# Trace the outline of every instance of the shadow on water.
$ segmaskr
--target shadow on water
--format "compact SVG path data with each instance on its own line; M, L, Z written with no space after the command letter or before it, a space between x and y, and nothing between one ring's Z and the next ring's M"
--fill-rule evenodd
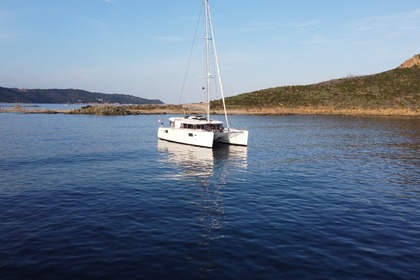
M215 262L216 258L212 249L212 244L224 238L223 229L228 223L228 218L224 210L224 194L223 190L229 178L230 170L247 169L247 148L222 144L216 146L212 149L191 146L159 140L158 145L158 150L164 163L177 167L177 174L167 174L170 179L183 181L187 184L193 182L191 203L197 215L193 224L197 228L198 236L193 240L184 257L187 262L194 267L197 276L202 277L206 277L218 267Z

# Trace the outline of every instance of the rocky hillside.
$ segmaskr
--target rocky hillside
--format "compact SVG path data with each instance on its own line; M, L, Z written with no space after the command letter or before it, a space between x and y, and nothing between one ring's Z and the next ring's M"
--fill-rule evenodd
M387 109L403 109L413 111L420 111L420 55L417 55L405 62L398 68L378 74L338 79L328 81L317 84L302 86L288 86L265 89L232 97L226 99L229 108L235 109L242 108L319 108L346 109L380 110ZM221 106L221 100L213 102L212 106Z
M0 87L0 102L9 103L55 103L59 104L88 103L109 103L132 104L162 104L163 102L159 100L146 99L130 95L116 94L107 94L75 89L26 89L8 88Z

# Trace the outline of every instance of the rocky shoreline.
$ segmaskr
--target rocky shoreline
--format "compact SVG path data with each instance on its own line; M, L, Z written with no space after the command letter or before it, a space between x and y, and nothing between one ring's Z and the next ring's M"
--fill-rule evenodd
M203 112L202 108L202 104L188 104L186 105L93 105L95 106L88 105L78 109L49 109L34 107L24 107L17 105L10 108L0 108L0 113L12 113L39 114L80 114L103 115L115 116L122 115L164 114L199 114ZM317 108L304 107L294 108L276 107L278 108L242 108L228 109L229 115L320 115L340 115L363 116L420 116L420 111L416 110L392 108L380 109L367 109L361 108L341 109L325 107ZM215 114L223 114L223 110L219 109L215 109L210 113Z

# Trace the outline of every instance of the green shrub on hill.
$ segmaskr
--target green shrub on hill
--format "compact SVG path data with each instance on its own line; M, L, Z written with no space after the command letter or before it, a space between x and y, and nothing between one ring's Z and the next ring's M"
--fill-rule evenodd
M415 110L420 110L420 66L414 66L409 68L400 68L373 75L346 78L331 80L317 84L302 86L289 86L270 88L226 98L226 102L229 108L253 108L257 107L270 108L284 107L288 108L311 107L315 108L320 107L330 107L338 109L348 109L355 108L372 109L401 108ZM212 101L212 108L222 107L221 100Z

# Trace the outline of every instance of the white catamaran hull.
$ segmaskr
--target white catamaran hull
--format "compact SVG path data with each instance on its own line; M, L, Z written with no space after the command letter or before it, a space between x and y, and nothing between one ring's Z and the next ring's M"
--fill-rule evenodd
M220 138L215 141L234 145L247 146L248 138L248 132L247 130L229 129L228 133L224 133L223 137Z
M204 147L209 147L209 148L213 147L214 136L214 132L210 131L205 131L190 129L182 129L170 127L160 127L158 130L158 138L164 140L179 143L197 146Z
M240 130L230 129L230 132L225 131L223 132L205 131L193 129L182 129L170 127L160 127L158 130L158 138L167 141L191 145L212 148L214 142L219 142L228 144L235 145L247 146L248 135L248 131L244 130Z

